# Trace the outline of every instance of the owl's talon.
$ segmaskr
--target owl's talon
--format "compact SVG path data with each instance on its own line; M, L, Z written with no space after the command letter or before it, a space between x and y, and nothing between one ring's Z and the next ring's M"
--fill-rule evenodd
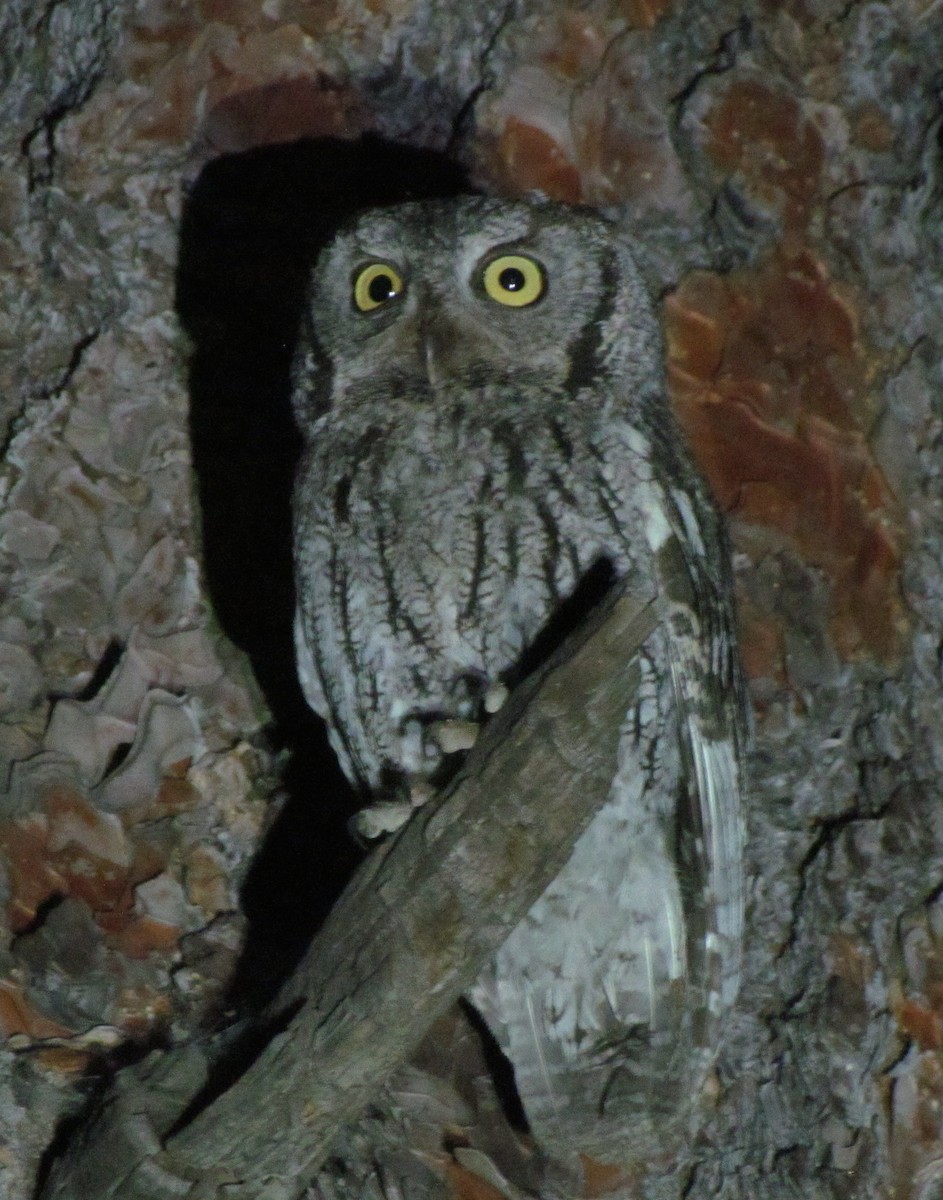
M388 801L369 806L356 813L351 823L355 832L367 840L373 840L386 834L393 833L404 825L414 810L415 804L403 801Z
M415 780L411 782L409 789L409 802L411 810L422 806L428 802L435 793L435 790L429 782L425 780Z
M434 722L429 728L429 732L443 754L450 754L470 749L474 746L479 730L478 724L472 721L453 719Z
M509 695L509 690L506 685L499 681L490 686L484 696L483 701L483 707L490 716L499 711L507 700Z

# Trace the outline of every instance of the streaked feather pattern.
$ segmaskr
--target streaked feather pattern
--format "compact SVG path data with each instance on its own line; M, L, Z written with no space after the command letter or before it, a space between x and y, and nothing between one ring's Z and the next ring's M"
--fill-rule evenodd
M609 800L577 845L569 862L482 974L472 995L510 1058L531 1127L554 1147L616 1162L656 1146L703 1081L736 990L742 923L740 784L743 710L724 529L692 467L667 408L657 323L622 234L593 214L559 207L467 199L367 213L335 240L318 261L296 371L296 403L306 442L295 495L298 667L309 702L324 718L347 774L372 798L436 777L447 764L425 732L436 719L481 719L483 696L498 681L514 684L533 642L596 563L608 562L615 577L658 587L664 619L642 650L642 685L623 727L620 760ZM545 295L528 307L504 307L483 295L480 265L505 252L532 256L546 273ZM376 316L351 305L351 280L364 262L391 263L403 288Z

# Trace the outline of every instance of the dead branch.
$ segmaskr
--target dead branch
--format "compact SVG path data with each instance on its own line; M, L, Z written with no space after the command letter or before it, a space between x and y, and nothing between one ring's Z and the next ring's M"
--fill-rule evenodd
M615 769L620 727L639 682L638 652L657 624L656 602L623 595L613 601L535 677L524 684L485 731L458 780L442 799L419 811L393 840L378 848L358 872L268 1015L275 1035L234 1084L201 1108L199 1099L209 1077L209 1052L198 1043L155 1055L121 1074L94 1118L55 1162L40 1200L89 1200L213 1196L225 1185L225 1196L292 1196L311 1178L341 1126L353 1119L439 1017L472 982L483 965L566 862L575 842L606 798Z

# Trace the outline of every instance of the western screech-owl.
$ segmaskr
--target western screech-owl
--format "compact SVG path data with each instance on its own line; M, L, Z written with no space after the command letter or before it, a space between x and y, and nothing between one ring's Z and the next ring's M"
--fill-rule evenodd
M585 576L607 563L613 578L660 592L663 619L642 650L643 684L623 727L619 766L608 802L581 838L568 864L499 951L471 994L511 1061L530 1125L556 1151L580 1151L609 1162L658 1149L667 1123L703 1085L721 1020L736 991L742 916L739 768L743 713L724 532L668 412L658 322L622 232L595 214L558 205L465 198L368 211L335 238L316 263L295 369L295 403L306 444L294 499L298 664L307 700L325 719L345 773L372 798L420 796L444 769L441 730L481 718L519 674L529 647Z

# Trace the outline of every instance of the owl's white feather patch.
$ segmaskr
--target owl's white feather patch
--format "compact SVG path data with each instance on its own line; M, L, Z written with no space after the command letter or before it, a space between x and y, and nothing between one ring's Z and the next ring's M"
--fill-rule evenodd
M647 510L644 528L647 541L652 551L656 552L669 542L675 534L662 506L653 505Z
M690 497L684 492L676 488L671 488L670 495L682 519L687 544L701 557L706 556L706 549L697 519L694 512Z

